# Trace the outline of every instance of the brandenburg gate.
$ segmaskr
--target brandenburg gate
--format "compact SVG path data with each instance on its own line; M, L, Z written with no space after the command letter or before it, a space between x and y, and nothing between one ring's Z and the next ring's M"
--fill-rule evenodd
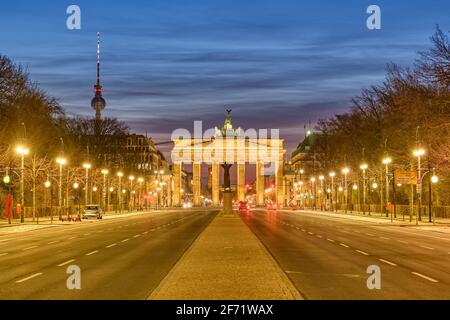
M278 205L284 205L284 155L285 151L283 147L284 141L278 138L278 130L271 130L271 136L268 138L268 130L259 130L251 129L244 132L241 128L234 129L232 123L231 110L227 110L228 114L223 127L208 130L202 134L201 122L194 123L194 137L185 129L178 130L171 136L175 146L172 151L173 175L173 206L180 206L182 202L181 181L183 165L192 165L193 177L193 192L194 206L201 206L201 170L202 164L211 165L212 198L213 206L220 206L221 193L220 180L220 167L226 164L237 165L237 187L235 199L239 201L246 200L246 168L250 165L256 165L256 202L258 206L265 206L265 175L275 175L276 193L275 198ZM196 130L199 125L200 129Z

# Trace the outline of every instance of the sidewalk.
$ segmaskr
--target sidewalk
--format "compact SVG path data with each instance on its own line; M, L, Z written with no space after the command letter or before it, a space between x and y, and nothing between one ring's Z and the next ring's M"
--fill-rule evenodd
M149 296L148 300L297 300L301 301L302 297L269 253L256 237L238 216L227 217L219 215L213 221L203 232L153 293Z
M417 228L417 229L440 232L445 233L450 233L450 219L439 218L439 219L435 224L424 221L418 223L418 226L414 216L412 222L409 221L409 216L405 217L405 222L402 217L398 217L392 221L390 217L382 216L379 214L369 216L361 213L355 212L350 213L338 212L332 212L316 210L281 210L285 212L298 213L304 212L316 214L330 217L341 218L352 220L362 221L380 224L390 224L400 226ZM428 220L428 216L424 218Z

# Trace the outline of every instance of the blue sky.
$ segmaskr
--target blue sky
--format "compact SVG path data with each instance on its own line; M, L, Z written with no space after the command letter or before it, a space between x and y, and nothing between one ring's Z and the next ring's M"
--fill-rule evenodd
M429 47L429 39L437 23L445 30L450 30L450 0L418 1L326 1L274 0L120 1L32 1L2 1L0 16L0 52L27 66L33 80L37 82L50 94L58 98L69 114L93 115L90 105L96 70L96 32L101 31L103 57L102 84L108 105L104 115L125 120L136 133L148 132L158 141L170 140L170 132L177 128L192 128L194 120L204 120L206 127L222 124L226 107L234 108L235 124L247 128L281 128L282 137L286 139L288 149L292 149L303 136L304 124L347 110L351 98L359 93L362 87L382 82L386 63L393 62L406 66L413 64L417 51ZM66 8L71 4L80 5L82 12L82 28L79 32L66 30ZM366 28L366 8L372 4L380 5L382 12L382 30L372 32Z

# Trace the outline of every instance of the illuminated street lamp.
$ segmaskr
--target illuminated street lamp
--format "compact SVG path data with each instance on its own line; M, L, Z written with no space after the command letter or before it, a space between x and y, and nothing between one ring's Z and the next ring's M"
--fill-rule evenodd
M138 180L137 180L140 186L139 190L138 201L139 199L138 203L139 207L143 207L142 204L143 195L144 191L143 189L144 181L145 181L144 178L140 177L139 176Z
M63 166L66 165L67 161L65 158L61 157L60 157L56 159L56 162L59 166L59 178L58 195L59 215L59 219L62 220L62 180L63 170Z
M21 211L22 209L21 216L21 223L24 223L24 211L23 213L24 207L24 158L30 153L29 149L23 146L18 146L16 149L16 153L21 156L21 161L20 180L20 186L21 202L20 200L21 206Z
M335 190L334 185L334 180L336 176L336 174L335 172L331 172L330 171L329 176L331 179L331 194L330 192L331 198L331 208L333 212L334 210L334 204L335 200L334 195Z
M122 211L122 193L119 191L122 190L121 184L122 178L125 175L121 172L118 172L117 174L119 181L119 183L118 188L119 192L117 192L119 200L119 213L123 212Z
M392 162L392 159L389 157L385 157L382 161L382 162L385 166L385 172L386 190L386 198L385 202L386 206L385 205L386 211L386 215L388 215L387 206L387 205L389 202L389 166Z
M421 216L422 198L422 187L421 168L421 158L425 155L426 151L422 148L417 148L417 149L413 151L413 155L418 158L418 167L417 172L418 170L418 175L417 192L419 196L419 215L418 220L420 221L422 220Z
M314 177L313 176L310 180L311 184L311 191L312 199L314 202L314 209L315 211L317 207L316 198L316 183L317 179Z
M133 183L135 179L136 178L132 175L131 174L128 178L130 182L130 192L132 196L130 200L130 211L134 211L134 205L135 197L133 191Z
M88 203L89 181L89 171L92 167L92 165L88 163L84 163L83 166L83 167L85 170L85 204L87 207Z
M105 212L109 211L108 210L108 208L106 206L107 191L106 184L107 175L109 174L109 170L105 169L104 168L101 172L103 176L102 196L102 204Z
M325 178L322 174L320 177L319 175L319 180L321 185L320 190L320 192L319 192L321 196L320 197L320 204L322 212L324 210L323 201L323 195L322 195L324 188L324 182Z
M360 168L363 173L363 214L365 214L366 198L366 172L368 168L368 164L364 163L360 166Z
M344 174L344 184L345 190L344 194L345 202L345 213L347 213L348 207L348 186L347 181L350 170L348 167L346 167L342 169L342 173Z

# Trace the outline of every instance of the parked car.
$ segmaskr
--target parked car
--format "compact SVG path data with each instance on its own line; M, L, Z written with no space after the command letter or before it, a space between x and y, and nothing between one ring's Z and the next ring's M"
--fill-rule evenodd
M103 217L103 212L99 205L87 205L84 209L83 215L83 219L102 219Z

